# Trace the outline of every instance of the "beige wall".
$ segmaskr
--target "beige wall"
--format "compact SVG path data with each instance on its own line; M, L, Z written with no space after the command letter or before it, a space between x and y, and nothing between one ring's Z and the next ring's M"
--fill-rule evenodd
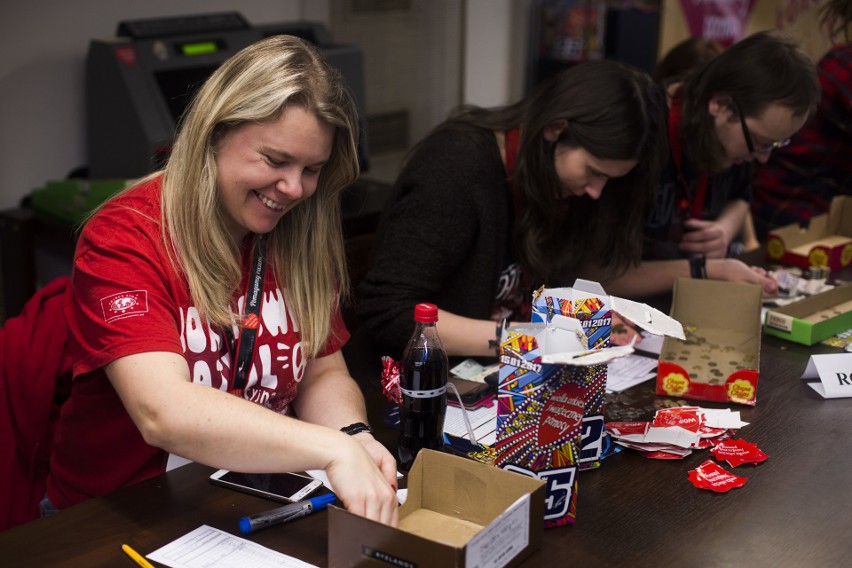
M829 41L819 30L816 14L824 0L757 0L753 7L746 31L747 34L768 29L781 28L791 34L800 44L804 51L817 61L823 55L830 45ZM658 51L659 57L666 53L670 48L690 35L681 6L680 0L663 0L660 36Z

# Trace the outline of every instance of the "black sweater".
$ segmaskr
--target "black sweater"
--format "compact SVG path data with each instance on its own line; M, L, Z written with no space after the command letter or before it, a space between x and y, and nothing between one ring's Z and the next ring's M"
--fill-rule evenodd
M398 359L413 330L413 308L419 302L434 302L439 308L461 316L488 320L492 311L500 273L506 265L511 229L510 202L507 175L493 131L466 126L463 131L432 133L410 158L396 181L394 194L384 212L375 247L372 264L358 290L358 309L361 322L375 345L388 355Z

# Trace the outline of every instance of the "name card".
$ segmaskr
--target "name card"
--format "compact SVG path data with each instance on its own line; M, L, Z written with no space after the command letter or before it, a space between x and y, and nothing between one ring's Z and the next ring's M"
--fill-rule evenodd
M808 383L815 391L825 398L835 398L852 397L852 353L812 355L802 378L807 379L817 379L821 382L812 382Z

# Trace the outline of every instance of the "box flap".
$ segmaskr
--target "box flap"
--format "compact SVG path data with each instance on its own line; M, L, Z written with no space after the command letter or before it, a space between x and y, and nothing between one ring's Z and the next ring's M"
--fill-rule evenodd
M532 492L543 485L542 481L481 464L475 461L432 450L420 450L409 475L409 496L400 510L401 519L417 508L424 508L483 526L487 525L524 494ZM417 467L418 459L422 464Z
M830 234L852 237L852 196L835 196L831 202L828 217L828 222L827 233Z

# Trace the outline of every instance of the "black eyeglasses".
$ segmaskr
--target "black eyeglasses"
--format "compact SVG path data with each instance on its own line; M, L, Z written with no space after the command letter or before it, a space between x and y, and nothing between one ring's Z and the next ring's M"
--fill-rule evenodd
M734 101L733 103L736 111L738 113L741 126L745 141L750 154L759 153L768 153L776 149L784 147L790 144L791 140L787 139L779 142L773 142L759 146L755 146L749 129L746 123L745 117L738 104Z

